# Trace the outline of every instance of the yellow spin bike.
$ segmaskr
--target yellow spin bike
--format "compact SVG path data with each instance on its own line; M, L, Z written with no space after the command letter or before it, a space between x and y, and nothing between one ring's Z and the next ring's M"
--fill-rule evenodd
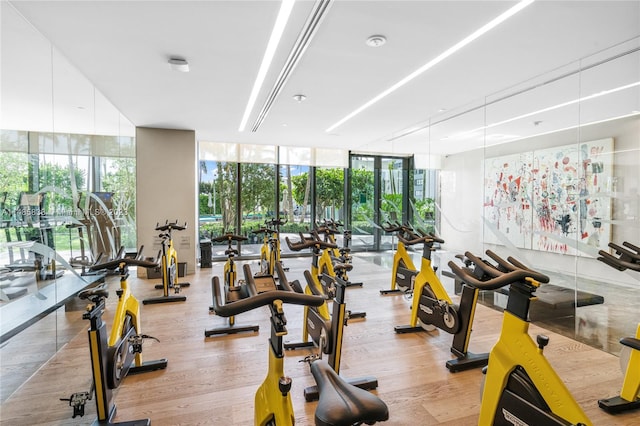
M270 312L271 331L269 341L268 371L264 381L255 394L254 413L254 425L259 426L291 426L296 422L290 392L292 385L292 379L284 374L284 355L283 340L287 333L283 304L294 304L306 306L319 306L325 303L325 297L296 293L282 278L280 284L286 290L278 290L273 276L269 275L252 274L249 265L245 265L245 276L250 289L250 297L228 304L222 304L219 277L212 277L214 310L216 314L227 317L268 305ZM349 384L343 379L323 360L314 360L309 366L319 388L319 399L315 413L315 424L326 426L371 424L388 419L389 415L387 405L375 395Z
M273 276L276 263L281 263L281 251L279 234L281 226L288 222L287 220L273 219L265 221L265 226L256 230L252 231L252 234L263 234L263 243L260 252L260 270L257 274Z
M636 331L635 337L626 337L621 339L620 342L623 346L623 352L620 357L621 362L621 366L625 372L621 391L619 395L614 397L599 400L598 404L600 408L611 414L615 414L621 412L640 408L640 323ZM597 259L621 271L628 269L635 271L640 272L640 247L634 245L626 241L622 243L623 247L613 243L609 243L609 246L616 251L616 256L601 250Z
M405 294L413 289L415 277L415 272L417 269L402 240L399 239L393 260L391 284L390 289L379 290L381 295L396 294ZM396 236L416 236L412 228L406 225L386 223L388 224L381 226L384 231L388 233L396 233Z
M155 231L162 231L159 235L162 241L161 260L162 284L155 285L155 289L163 289L163 295L156 297L143 300L143 304L155 304L173 302L186 301L186 296L178 295L182 287L188 287L191 283L178 283L178 259L177 252L173 245L172 232L174 230L181 231L186 229L186 223L183 225L178 225L177 220L174 222L167 222L163 225L157 224ZM170 289L174 290L175 295L169 295Z
M227 233L223 235L212 239L212 242L227 242L228 246L225 252L227 259L224 265L223 271L224 275L224 287L225 303L231 303L248 297L248 290L245 281L237 279L237 269L235 261L235 256L239 254L238 250L232 247L233 242L239 242L248 240L247 237ZM205 337L209 337L222 334L233 334L243 332L257 332L259 329L259 325L244 325L240 326L235 324L235 316L228 316L228 326L224 327L219 327L205 330ZM209 311L213 313L213 306L210 306Z
M535 343L528 333L529 325L529 310L531 301L535 300L535 292L541 282L549 282L549 277L528 268L521 268L522 264L509 257L506 262L502 258L499 263L510 264L510 272L504 272L484 261L473 262L485 273L481 279L467 268L463 268L452 261L448 263L455 275L465 284L481 290L495 290L510 285L507 305L504 311L501 333L498 341L490 352L485 381L483 388L479 425L572 425L591 426L591 422L543 354L543 349L550 342L546 335L538 335ZM472 260L479 259L468 252L464 255ZM498 257L492 253L492 257L495 261Z
M73 409L73 417L84 415L86 401L92 399L95 392L98 419L94 424L110 424L116 412L116 407L112 400L113 394L127 375L149 372L166 368L168 363L166 359L142 362L142 340L150 338L158 341L153 337L141 333L140 304L130 291L127 280L129 275L127 266L156 267L157 263L131 258L122 258L89 267L91 271L110 270L117 268L120 274L120 287L116 292L118 296L118 302L114 315L111 331L107 337L106 326L102 318L105 308L105 301L109 294L105 284L81 291L77 297L91 302L82 318L91 321L88 332L93 382L89 392L78 392L65 399ZM150 419L145 419L121 423L129 425L150 425Z

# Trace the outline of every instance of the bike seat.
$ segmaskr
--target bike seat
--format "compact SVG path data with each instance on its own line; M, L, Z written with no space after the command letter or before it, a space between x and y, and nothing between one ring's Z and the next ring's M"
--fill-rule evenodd
M361 423L372 424L379 421L386 421L389 417L388 407L382 400L373 394L348 383L331 368L325 360L320 359L313 362L310 367L319 390L319 401L315 413L316 426L348 426Z
M106 284L101 284L101 285L91 288L86 289L79 292L77 296L83 300L91 300L95 297L103 298L107 298L109 294Z
M629 347L635 350L639 350L640 352L640 339L638 339L630 337L625 337L620 340L620 343L625 346Z

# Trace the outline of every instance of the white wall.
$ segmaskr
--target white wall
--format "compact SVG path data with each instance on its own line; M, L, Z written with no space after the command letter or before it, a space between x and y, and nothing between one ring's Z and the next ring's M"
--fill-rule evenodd
M154 229L157 223L163 224L166 220L187 223L187 230L173 232L174 245L177 249L179 262L187 262L187 273L194 273L196 266L196 255L198 246L197 175L197 145L194 131L147 128L137 127L136 132L136 147L137 167L136 190L137 198L136 211L137 239L138 245L144 244L146 256L155 256L160 247L159 243L158 232ZM139 271L138 276L146 276L145 272Z
M613 229L610 241L618 243L624 240L640 245L640 118L637 116L569 130L449 156L443 159L441 183L441 204L442 214L441 233L446 242L446 249L452 252L470 251L480 255L488 248L495 249L483 243L483 201L484 159L499 156L570 144L575 142L614 138L614 176L618 178L617 194L612 207ZM592 258L570 256L534 250L519 249L515 256L535 267L604 280L612 280L610 269ZM637 277L623 274L615 274L618 281L637 284ZM505 247L496 247L498 254ZM623 218L625 223L614 223Z

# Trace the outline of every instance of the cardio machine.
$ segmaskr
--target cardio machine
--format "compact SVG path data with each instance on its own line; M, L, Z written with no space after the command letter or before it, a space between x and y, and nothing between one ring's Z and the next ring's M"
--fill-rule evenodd
M393 261L390 289L379 290L381 295L398 294L405 294L413 289L413 284L417 269L414 264L412 259L408 252L403 240L399 239ZM381 226L384 231L388 233L396 233L396 236L405 235L413 235L414 233L412 228L406 225L386 223L388 224Z
M260 269L259 274L266 275L273 275L276 263L282 263L281 258L279 231L280 227L285 224L288 220L274 219L265 221L265 226L256 230L252 231L252 234L263 234L263 243L260 252Z
M214 310L217 315L228 317L267 305L270 311L271 329L269 340L269 354L268 371L264 381L255 394L255 405L254 425L259 426L287 426L296 423L290 393L293 381L284 374L284 356L283 339L287 332L283 304L294 304L308 306L319 306L325 303L324 297L294 292L284 279L280 284L287 290L278 290L273 275L260 275L252 276L249 265L245 265L245 274L250 291L250 297L228 304L222 304L219 278L215 275L212 279ZM315 424L319 426L372 424L387 420L389 416L387 405L375 395L347 383L323 360L315 360L309 365L320 391L319 401L315 411Z
M444 243L444 241L432 234L426 234L419 236L409 232L406 227L402 227L403 232L398 232L399 246L398 252L402 258L409 257L404 247L422 243L423 247L420 271L402 268L402 264L394 262L394 268L397 264L396 276L401 275L413 285L405 291L413 293L410 324L394 327L395 332L402 334L420 331L432 331L437 328L453 335L451 351L457 358L446 361L446 367L452 372L458 372L487 365L489 353L476 354L468 351L479 290L473 287L463 285L459 305L454 304L431 265L431 255L434 243Z
M466 285L485 290L496 290L506 286L510 286L499 339L492 349L490 353L482 395L480 415L478 425L534 425L538 426L557 425L579 425L586 426L593 425L543 354L543 349L550 342L546 335L538 335L535 343L528 333L529 325L528 315L531 301L535 299L535 292L539 285L550 281L547 276L526 267L511 257L506 260L500 258L500 263L505 266L509 264L510 272L505 272L485 261L475 262L476 257L467 251L465 255L473 261L486 274L480 279L467 268L461 267L452 261L448 263L454 273ZM492 254L491 258L497 259L498 255Z
M228 304L244 298L248 297L248 291L245 281L241 282L237 280L237 271L234 257L239 254L238 250L231 247L234 241L238 242L248 240L248 238L230 233L227 233L223 235L212 239L211 242L227 242L228 246L226 251L227 261L225 262L223 271L224 275L224 287L225 303ZM243 332L257 332L259 329L259 325L244 325L240 326L236 325L234 316L228 316L228 327L221 327L205 330L205 337L209 337L222 334L233 334ZM213 306L210 306L208 311L213 312Z
M186 229L186 223L183 225L178 225L177 220L174 222L167 222L163 225L157 224L155 231L161 231L160 237L162 242L161 259L162 284L155 285L155 289L163 289L163 295L156 297L143 300L143 304L155 304L173 302L186 301L186 296L178 295L181 288L190 286L190 283L178 283L178 261L177 252L173 245L172 232L174 230L181 231ZM174 290L175 295L169 295L170 289Z
M634 337L626 337L621 339L620 342L623 346L623 352L620 357L621 363L624 373L624 378L620 394L617 396L598 400L599 407L610 414L614 414L640 408L640 325L639 323ZM634 245L626 241L620 246L614 243L609 243L609 247L615 250L616 254L615 256L603 250L599 251L599 260L616 269L622 271L629 269L635 271L640 272L640 247ZM626 363L623 360L628 359Z
M304 274L307 284L304 293L325 297L332 299L332 313L328 319L322 314L319 308L325 306L324 304L319 307L311 306L304 306L303 325L303 340L299 342L284 342L284 349L289 350L313 347L318 348L318 354L307 357L308 360L322 359L323 354L328 356L328 364L336 373L340 373L342 345L344 330L349 318L349 312L346 308L345 296L347 285L343 279L323 274L320 280L324 283L323 288L327 290L326 293L319 287L309 271L305 269ZM347 382L362 389L371 390L378 388L378 380L374 377L369 376L365 377L346 379ZM318 399L318 390L317 385L304 389L305 401L312 401ZM293 288L296 292L303 293L300 289L287 284L288 282L282 271L278 271L280 282Z
M116 407L113 401L113 391L117 389L125 376L163 369L167 368L168 360L164 359L142 362L142 344L144 339L158 339L141 333L140 304L130 291L127 280L129 275L127 266L156 267L157 263L131 258L122 258L89 267L94 271L118 268L120 272L120 287L116 292L119 299L115 312L110 334L107 336L106 326L102 318L105 308L105 301L109 294L105 284L81 291L77 297L91 302L82 318L91 321L88 332L93 383L90 391L74 393L70 397L61 400L68 401L73 410L73 418L84 415L86 401L96 397L97 418L93 425L110 425L114 424L131 426L150 425L150 420L146 419L115 423L111 422L116 413Z
M292 242L287 236L285 240L291 251L299 251L310 248L312 252L312 257L310 275L317 288L321 288L325 294L329 293L326 287L324 281L320 279L323 273L333 278L343 275L335 271L347 267L343 264L334 264L331 258L330 251L337 248L337 244L322 240L316 230L312 230L309 237L305 237L302 233L299 233L300 241L296 242ZM328 306L324 306L317 309L320 315L327 320L330 320L330 316ZM366 318L366 312L353 312L349 311L349 318ZM304 291L308 294L312 294L311 290L308 289ZM305 316L305 325L306 323L306 314Z
M342 231L343 237L343 246L330 249L328 249L328 253L333 263L333 268L337 277L341 278L348 286L362 287L364 283L350 281L348 274L353 268L350 244L352 237L352 231L345 229ZM339 228L344 226L341 222L333 220L325 220L321 223L317 224L316 231L320 234L324 235L324 241L335 244L337 244L335 235L339 233Z

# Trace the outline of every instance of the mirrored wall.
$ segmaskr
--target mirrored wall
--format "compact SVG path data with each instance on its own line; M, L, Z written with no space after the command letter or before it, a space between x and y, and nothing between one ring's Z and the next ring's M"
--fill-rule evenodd
M2 48L0 148L0 208L2 212L0 237L0 401L4 401L66 342L87 327L81 318L84 307L75 302L74 294L99 280L99 276L90 273L89 268L100 256L103 260L117 256L120 251L136 250L135 213L135 130L133 125L53 46L7 2L1 2L1 36Z

